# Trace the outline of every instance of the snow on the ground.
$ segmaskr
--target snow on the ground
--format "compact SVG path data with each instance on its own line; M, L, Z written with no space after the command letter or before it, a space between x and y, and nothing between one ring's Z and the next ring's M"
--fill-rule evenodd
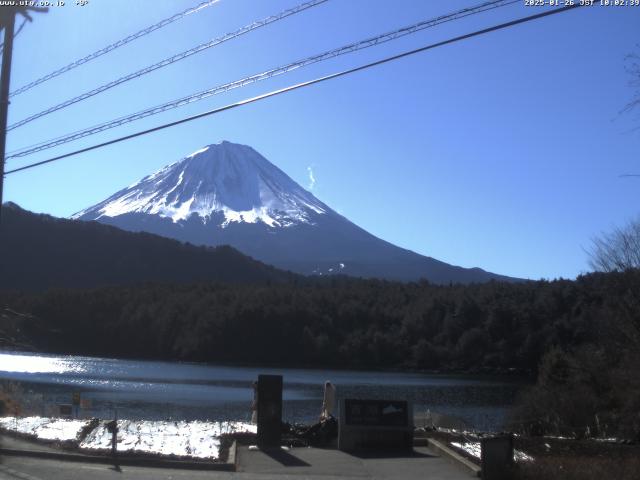
M89 420L78 420L33 416L31 417L0 417L0 428L10 431L30 435L45 440L51 440L64 441L75 440L80 432L87 424Z
M257 425L242 422L172 421L150 421L118 420L118 451L140 452L201 458L217 458L219 454L220 436L224 434L247 432L257 433ZM0 429L26 434L42 440L56 440L61 441L76 440L81 430L88 424L90 420L80 420L40 417L0 417ZM100 450L110 450L112 437L106 426L106 421L101 421L79 445L81 449Z
M481 447L479 442L466 442L462 443L458 442L451 442L451 445L457 448L466 452L470 455L476 458L481 459Z
M118 428L117 445L118 451L153 453L168 455L186 456L200 458L217 458L219 454L220 442L220 435L229 433L248 432L256 433L257 429L255 425L240 422L170 421L146 421L118 420ZM80 445L81 449L110 450L112 434L106 429L106 422L101 422L85 439Z
M482 458L481 457L481 446L480 442L451 442L452 446L457 448L466 452L470 455L478 459ZM514 459L517 461L533 461L533 457L532 457L521 451L514 449Z

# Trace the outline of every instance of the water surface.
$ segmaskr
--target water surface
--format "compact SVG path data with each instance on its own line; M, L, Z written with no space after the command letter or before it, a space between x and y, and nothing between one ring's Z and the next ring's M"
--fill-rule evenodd
M252 397L251 383L261 374L281 374L284 380L283 413L284 419L291 422L311 422L316 420L320 412L324 381L329 380L336 385L338 398L377 398L406 399L413 403L415 412L431 411L461 417L474 428L496 430L501 428L506 414L522 384L509 379L490 377L366 371L271 368L220 366L188 363L133 360L4 352L0 356L0 378L23 382L22 395L25 405L37 415L50 415L60 403L70 404L72 391L80 391L84 407L78 411L79 416L113 417L116 410L119 418L154 420L178 419L191 420L249 420Z

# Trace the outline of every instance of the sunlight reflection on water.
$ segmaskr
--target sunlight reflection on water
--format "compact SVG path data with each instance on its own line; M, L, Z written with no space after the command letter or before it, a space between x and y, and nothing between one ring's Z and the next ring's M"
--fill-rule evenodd
M282 374L284 379L283 414L287 421L316 421L321 407L324 383L328 378L336 385L338 398L384 398L405 399L413 403L415 412L431 411L459 417L475 427L487 430L502 428L508 410L522 384L512 379L492 377L416 373L230 366L158 361L117 359L4 351L0 353L0 380L20 382L33 414L43 416L60 404L71 404L72 392L79 392L87 403L79 413L85 417L112 418L117 408L119 418L143 420L162 420L173 419L188 420L245 421L250 418L253 395L251 384L261 374Z
M59 357L48 357L32 355L28 355L4 354L0 353L0 370L8 372L25 373L84 373L86 370L83 364L71 358Z

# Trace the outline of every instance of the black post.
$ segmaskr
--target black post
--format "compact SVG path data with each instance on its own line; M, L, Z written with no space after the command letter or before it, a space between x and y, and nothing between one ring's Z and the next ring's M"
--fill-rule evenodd
M0 172L0 225L1 223L1 217L3 197L3 189L5 165L6 141L10 80L13 44L15 21L15 12L12 8L3 20L7 23L3 23L4 31L4 42L0 75Z
M512 478L512 471L514 460L513 435L509 433L504 435L499 435L492 437L486 437L481 439L481 471L483 480L507 480Z
M257 441L258 445L261 449L280 448L282 424L282 400L283 378L281 375L259 375L257 388L258 392L257 419L258 423L257 432Z
M117 447L118 423L117 409L114 410L114 419L106 424L107 431L111 433L111 451L115 469L119 469L119 464L118 460Z

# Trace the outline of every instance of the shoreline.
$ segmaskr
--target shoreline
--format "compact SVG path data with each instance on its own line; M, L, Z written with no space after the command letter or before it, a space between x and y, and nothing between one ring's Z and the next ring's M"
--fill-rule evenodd
M258 364L247 362L207 362L166 358L161 358L118 356L99 356L82 353L73 353L65 352L9 349L0 347L0 354L27 354L49 356L67 356L80 357L101 360L113 360L139 362L156 362L213 367L282 369L321 371L325 370L340 371L349 371L367 373L375 372L388 373L420 374L446 377L447 376L497 377L527 383L535 383L535 377L531 371L507 367L491 369L485 367L465 370L452 368L430 369L420 369L393 367L369 367L341 365L301 364L291 365L265 362Z

